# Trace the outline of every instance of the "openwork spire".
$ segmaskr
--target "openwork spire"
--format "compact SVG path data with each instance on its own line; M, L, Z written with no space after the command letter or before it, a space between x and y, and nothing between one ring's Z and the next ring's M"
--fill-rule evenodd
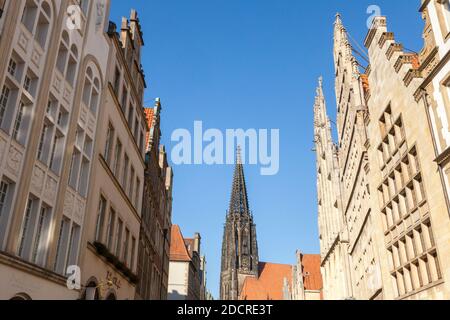
M314 107L315 121L315 126L318 127L323 127L328 121L327 111L326 108L325 100L323 92L323 80L322 76L321 76L318 81L318 86L316 89L316 94Z
M246 186L244 173L242 161L241 149L239 146L237 149L236 164L234 174L232 190L230 204L229 213L230 215L235 214L246 215L250 215Z

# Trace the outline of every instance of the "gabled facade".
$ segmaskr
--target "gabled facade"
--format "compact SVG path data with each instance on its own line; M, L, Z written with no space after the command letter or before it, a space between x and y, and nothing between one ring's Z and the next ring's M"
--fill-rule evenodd
M202 293L202 284L203 282L202 275L200 250L201 240L200 234L195 234L194 238L188 239L183 237L180 227L177 225L172 225L171 238L170 261L169 275L168 298L170 300L203 300Z
M96 139L93 150L94 168L91 178L89 197L87 207L89 214L86 224L87 229L83 240L87 246L82 257L82 282L85 287L81 297L85 299L134 299L137 285L137 264L139 235L141 222L145 164L144 160L145 150L144 146L146 133L148 129L142 105L145 84L144 75L140 65L141 58L140 54L143 43L141 29L137 13L133 9L129 19L123 18L120 31L111 21L105 34L107 40L104 53L107 58L107 69L98 123L96 127ZM77 154L73 153L73 161L77 161ZM92 43L91 48L99 45Z
M349 41L347 33L338 14L336 18L334 36L334 57L336 77L335 88L337 103L337 120L339 168L342 204L342 210L348 233L349 252L351 261L351 275L353 284L352 297L359 299L377 299L381 297L382 284L376 276L380 271L379 257L376 249L378 245L372 231L377 225L377 219L369 205L372 193L368 177L371 167L369 166L367 153L369 142L366 125L366 121L369 117L369 111L364 96L364 87L366 80L366 76L360 73L358 62L353 54L353 48Z
M321 254L321 266L324 283L323 294L328 299L343 299L352 296L352 290L350 269L349 264L350 260L348 255L349 249L348 233L342 210L341 188L339 179L340 175L339 166L338 147L334 144L332 139L331 122L327 114L325 99L322 86L322 79L321 77L316 93L314 109L315 118L314 122L315 132L315 143L317 174L318 210L318 214Z
M67 9L74 1L21 0L17 1L0 1L0 7L3 11L0 20L0 128L0 281L2 285L0 299L77 299L80 295L80 290L69 290L66 283L68 266L81 266L83 259L81 253L84 247L82 239L90 213L88 209L89 193L96 160L94 147L98 141L96 134L108 71L108 37L105 31L108 25L109 1L89 1L79 8L77 23L68 19Z
M394 34L388 31L386 17L376 17L365 41L371 63L368 73L370 93L366 96L371 115L368 127L371 143L369 158L372 170L371 186L379 196L372 200L372 210L381 218L381 226L377 231L383 244L379 247L382 269L382 278L385 299L449 299L449 268L448 264L450 224L445 192L436 158L433 140L428 122L419 119L427 119L427 109L415 99L415 94L423 82L418 54L405 52L402 45L395 41Z
M171 232L172 224L171 220L172 214L172 186L173 176L172 169L168 166L166 153L163 145L160 145L161 132L160 127L161 102L157 98L154 108L145 108L146 120L150 129L146 139L147 153L146 151L145 168L143 212L139 245L139 256L138 267L139 283L136 296L138 299L151 300L167 300L169 269L169 259Z
M348 256L350 271L349 276L343 273L334 279L323 266L329 263L322 254L322 264L324 279L324 299L337 299L330 295L330 288L339 286L345 277L351 283L351 299L449 299L448 276L449 232L450 228L446 176L447 156L445 140L446 133L445 76L447 53L443 18L450 17L450 8L442 1L423 1L421 9L426 22L424 31L425 47L420 55L405 51L400 43L396 42L393 33L388 31L386 17L375 17L365 41L370 65L361 73L339 16L335 24L335 54L337 111L337 122L339 142L337 155L339 170L332 168L339 173L339 188L331 188L332 192L327 191L333 178L320 159L318 169L318 182L323 181L323 173L329 177L327 184L319 183L319 221L321 233L321 248L327 248L323 242L323 232L328 236L333 235L333 228L323 221L324 204L330 203L330 198L340 193L342 200L342 210L338 205L334 206L344 218L344 230L348 229L348 251L343 254ZM327 153L323 154L323 147L317 142L328 137L317 123L323 104L316 97L316 138L317 158L325 160Z

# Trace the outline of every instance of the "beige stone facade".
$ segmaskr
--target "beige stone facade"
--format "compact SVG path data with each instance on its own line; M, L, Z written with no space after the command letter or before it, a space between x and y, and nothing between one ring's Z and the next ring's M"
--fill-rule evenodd
M343 216L349 236L349 249L347 254L351 271L349 275L343 273L336 278L329 277L325 267L324 274L325 299L336 299L327 290L350 278L353 299L449 299L449 261L446 257L450 254L448 195L446 143L448 114L445 67L448 50L445 44L448 31L441 32L446 17L450 17L449 8L444 1L423 1L421 10L426 23L424 33L425 47L420 55L403 51L403 46L395 41L394 34L388 30L385 16L375 18L365 41L370 64L362 74L351 52L355 49L348 43L344 49L335 51L339 147L338 156L340 187L331 194L342 194L343 205L338 214ZM327 196L324 188L319 183L319 219L322 241L324 236L329 237L329 229L323 225L321 215L321 199ZM341 36L335 32L335 43L340 43L347 31L341 26ZM318 179L322 182L323 166L320 159ZM316 107L316 114L320 114L320 108ZM322 266L329 262L323 258ZM336 25L341 25L339 16ZM358 174L363 176L358 183ZM350 212L349 205L355 207Z
M124 18L119 30L109 19L110 0L79 1L71 0L32 0L10 1L0 1L0 9L4 10L0 20L0 160L0 276L0 299L134 299L136 294L138 245L141 222L146 147L147 121L142 107L145 82L141 64L141 47L144 43L137 14L134 10L128 20ZM70 288L71 280L80 280L80 287Z
M89 180L93 167L94 146L96 142L96 127L99 115L101 90L106 78L107 53L104 29L107 25L109 2L83 2L77 13L76 21L67 18L67 6L78 4L73 1L53 1L34 0L28 1L2 1L6 10L1 19L0 48L1 55L0 70L1 103L0 112L0 172L1 182L0 281L3 285L0 294L0 299L9 299L17 295L22 298L41 299L51 298L66 299L78 298L80 291L68 290L66 284L66 268L71 265L79 265L81 242L87 215ZM72 154L78 152L79 157L77 163L71 163Z
M137 256L142 210L145 144L145 138L148 128L142 106L145 83L143 73L140 67L140 50L143 42L137 13L133 10L129 19L123 18L120 31L115 24L110 23L107 34L108 40L107 45L108 63L101 111L97 128L97 140L94 157L95 161L94 173L91 178L88 207L90 213L85 236L87 247L82 258L82 283L89 288L95 287L98 291L93 294L101 299L134 299L137 281Z

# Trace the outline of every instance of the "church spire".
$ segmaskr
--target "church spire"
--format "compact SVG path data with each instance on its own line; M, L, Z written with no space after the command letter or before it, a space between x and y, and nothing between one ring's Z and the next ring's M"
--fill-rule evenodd
M250 215L247 193L246 185L243 167L242 157L241 152L241 148L238 146L237 151L236 164L234 173L232 190L229 211L229 215Z
M242 290L245 278L250 277L257 278L259 274L259 261L257 240L256 233L256 226L253 221L253 217L249 209L246 185L244 174L242 157L240 147L238 147L237 152L229 210L226 219L222 247L222 258L220 295L222 300L237 300Z

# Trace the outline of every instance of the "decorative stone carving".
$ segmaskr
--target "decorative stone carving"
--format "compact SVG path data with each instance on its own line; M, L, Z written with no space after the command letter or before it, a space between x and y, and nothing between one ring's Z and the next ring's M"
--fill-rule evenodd
M36 65L35 66L39 68L40 65L41 55L37 50L34 50L31 57L32 62Z
M40 168L37 166L34 167L31 183L32 190L39 195L42 191L44 183L45 175L45 171Z
M54 203L56 199L57 193L57 181L53 178L49 176L48 176L46 181L44 193L45 198L53 202Z
M66 193L64 204L64 210L63 208L64 215L70 218L72 217L72 213L74 202L74 196L69 189Z
M13 146L11 146L9 150L9 152L7 162L7 167L10 173L11 173L17 177L18 176L21 163L23 156L23 155L18 149Z
M18 42L19 45L26 53L28 45L29 41L28 37L22 32L19 37Z

